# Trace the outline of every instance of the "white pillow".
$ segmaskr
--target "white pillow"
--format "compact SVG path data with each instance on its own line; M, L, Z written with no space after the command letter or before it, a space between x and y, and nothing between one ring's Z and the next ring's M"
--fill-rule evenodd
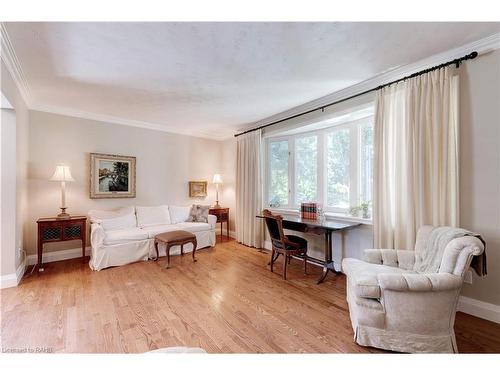
M138 226L142 228L142 227L158 225L171 223L168 205L162 205L160 206L156 206L146 207L136 206L137 222Z
M171 223L175 224L187 221L190 215L191 206L169 206L170 215Z
M113 218L98 220L105 231L125 229L136 228L137 226L136 217L134 213L130 214Z
M90 218L91 222L100 223L102 220L116 218L131 214L135 214L135 207L129 206L130 207L125 207L114 210L89 210L88 215Z

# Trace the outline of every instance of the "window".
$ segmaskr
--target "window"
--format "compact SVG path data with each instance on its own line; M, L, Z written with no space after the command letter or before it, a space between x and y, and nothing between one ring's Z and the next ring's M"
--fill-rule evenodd
M268 203L272 206L287 206L289 201L288 174L289 176L289 161L288 140L269 141L269 153L268 151L269 159L269 183Z
M350 202L350 128L343 128L327 134L327 184L326 207L335 207L345 209L349 208Z
M295 188L295 201L296 205L300 205L301 202L309 202L317 200L317 136L315 135L303 137L295 139Z
M346 121L331 121L337 125L303 133L267 138L267 154L266 158L267 172L265 195L267 205L271 207L298 208L302 202L319 202L327 212L348 213L350 209L372 201L373 173L373 113L364 109L362 116L348 117Z

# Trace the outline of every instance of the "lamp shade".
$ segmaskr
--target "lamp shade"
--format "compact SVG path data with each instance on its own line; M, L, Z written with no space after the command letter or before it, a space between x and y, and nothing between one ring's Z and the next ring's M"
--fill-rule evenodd
M216 184L222 184L223 182L220 174L214 174L213 179L213 183Z
M53 175L50 179L50 181L63 181L67 182L70 181L74 181L73 177L71 175L70 167L62 165L58 165Z

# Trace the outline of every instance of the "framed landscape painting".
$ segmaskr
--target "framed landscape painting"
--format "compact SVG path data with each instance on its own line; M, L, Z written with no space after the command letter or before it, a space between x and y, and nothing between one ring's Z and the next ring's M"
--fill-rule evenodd
M206 197L207 195L207 181L189 181L189 197Z
M136 184L135 180L136 174L136 158L129 156L112 155L106 154L90 153L90 198L134 198L136 195Z

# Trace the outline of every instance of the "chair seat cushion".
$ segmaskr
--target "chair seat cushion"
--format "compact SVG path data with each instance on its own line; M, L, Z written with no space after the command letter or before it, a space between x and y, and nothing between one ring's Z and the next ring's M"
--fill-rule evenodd
M104 245L113 245L148 239L148 234L145 230L138 228L130 228L128 229L124 229L110 230L105 232Z
M402 269L395 267L369 263L356 259L344 259L342 264L343 270L351 282L351 284L357 297L364 298L372 298L376 299L381 297L381 292L378 280L378 274L397 273L395 274L409 273L414 274L414 271Z
M301 237L293 235L286 235L287 239L291 241L300 245L300 248L298 249L306 249L307 247L307 240ZM296 248L291 246L287 246L287 250L289 250L296 249Z

